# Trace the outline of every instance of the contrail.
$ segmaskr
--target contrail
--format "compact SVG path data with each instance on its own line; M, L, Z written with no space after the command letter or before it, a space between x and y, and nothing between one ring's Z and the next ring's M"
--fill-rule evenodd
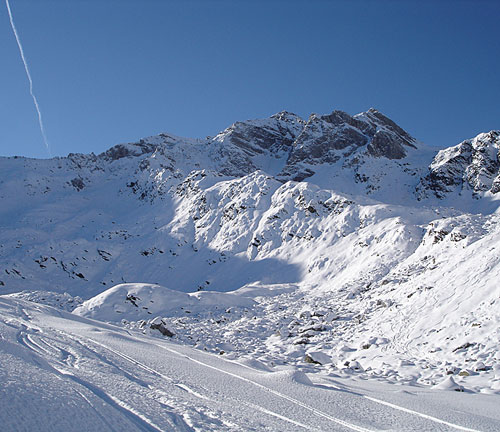
M50 157L51 155L50 148L48 142L43 123L40 108L36 97L33 91L33 84L27 61L25 57L22 45L18 34L15 25L9 2L9 0L5 0L9 16L12 29L15 36L20 53L24 66L29 83L29 88L38 116L38 120L42 137L48 153Z

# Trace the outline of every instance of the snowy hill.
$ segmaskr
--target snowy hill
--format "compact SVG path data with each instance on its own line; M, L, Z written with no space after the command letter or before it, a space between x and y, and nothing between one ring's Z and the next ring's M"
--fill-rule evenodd
M266 119L237 122L214 137L193 140L162 133L133 143L118 145L99 155L71 154L67 157L44 160L0 157L0 292L14 298L37 301L87 317L121 324L131 331L162 337L160 328L168 329L176 341L234 358L245 358L267 365L288 365L319 374L353 375L415 385L439 385L448 375L468 391L500 393L500 279L499 170L500 132L492 131L438 152L425 146L375 109L354 116L338 111L322 116L314 114L306 120L286 111Z

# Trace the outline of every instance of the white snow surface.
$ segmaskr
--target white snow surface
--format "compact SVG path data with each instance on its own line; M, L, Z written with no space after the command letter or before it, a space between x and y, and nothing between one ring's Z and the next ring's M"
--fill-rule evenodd
M114 147L99 156L77 154L46 160L0 157L0 359L2 363L0 401L13 409L0 411L8 430L82 430L87 415L94 423L86 429L121 430L499 430L498 416L491 407L500 403L500 215L499 132L493 131L436 153L410 137L387 156L374 156L368 151L375 129L397 141L392 123L378 123L376 110L350 118L346 113L330 117L312 116L307 122L286 111L266 119L236 123L215 137L197 141L165 134ZM321 133L342 139L324 155L316 150L327 142ZM355 134L367 142L342 147ZM348 116L349 127L334 122ZM56 411L64 399L69 401L58 415ZM359 121L374 122L367 130ZM306 177L300 181L292 180L297 173Z
M2 409L0 415L2 430L75 431L88 430L111 431L294 431L311 430L334 431L374 431L378 430L419 431L455 430L468 431L493 431L499 429L498 396L473 394L403 385L395 386L345 378L332 372L320 374L304 372L292 366L261 368L258 363L232 360L223 355L214 355L163 339L143 335L97 321L81 318L51 307L5 296L0 298L0 369Z
M211 291L191 293L189 294L169 289L159 285L141 283L137 284L127 283L129 284L121 284L109 289L78 306L72 313L104 321L115 321L119 320L134 321L145 318L149 315L157 316L158 314L171 315L176 315L193 313L198 314L206 312L213 308L214 312L219 310L223 311L230 307L239 307L252 308L255 302L250 298L231 293L224 293Z

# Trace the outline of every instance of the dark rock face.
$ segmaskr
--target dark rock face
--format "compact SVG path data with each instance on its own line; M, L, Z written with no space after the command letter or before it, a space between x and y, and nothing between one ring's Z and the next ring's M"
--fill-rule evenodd
M493 180L492 186L490 191L494 194L500 192L500 175L497 175L497 176L494 181Z
M465 144L459 147L456 152L447 159L447 163L440 165L434 162L429 169L429 174L423 179L422 179L420 187L432 190L437 197L442 198L446 192L451 192L454 187L458 186L461 188L463 184L463 175L464 167L469 164L472 151L470 144Z
M225 145L219 149L220 158L227 161L221 173L234 176L236 172L248 173L259 168L252 162L253 157L267 153L272 157L287 154L287 163L279 177L297 180L306 178L314 173L312 169L298 166L304 164L314 165L334 163L342 158L359 150L371 157L394 159L404 158L408 147L415 148L415 141L411 136L392 121L374 109L352 116L338 109L327 115L321 116L312 114L307 122L288 112L281 112L265 120L238 122L211 140L210 146L222 141Z
M90 173L98 171L104 173L111 162L115 167L124 163L124 159L137 159L137 167L127 186L143 200L150 201L169 192L171 181L189 176L190 172L205 169L221 176L242 177L260 169L281 181L302 181L314 175L320 165L332 165L332 178L339 178L343 183L350 179L369 195L388 185L386 167L393 167L418 179L414 184L409 177L406 184L421 199L434 195L440 198L453 191L471 190L475 194L500 192L499 155L500 132L493 131L463 142L457 146L438 152L427 171L424 164L414 168L405 159L411 151L420 151L414 138L389 118L373 108L353 116L337 109L328 115L311 115L307 121L285 110L266 119L237 122L216 136L205 139L189 139L163 134L133 143L117 145L98 155L69 154L68 161L79 171L65 181L77 191L92 186Z
M341 150L351 146L361 146L367 143L368 139L360 130L347 123L335 125L324 121L323 117L313 117L308 122L302 133L296 141L294 150L290 157L289 162L293 162L307 158L311 160L319 159L323 159L327 162L332 161L332 157L328 154L330 150Z
M381 127L386 130L390 132L398 138L397 142L398 141L405 145L415 148L415 140L405 131L394 122L375 109L374 108L370 108L365 115L367 122L377 129Z
M132 144L120 144L113 147L109 149L105 152L100 154L99 157L107 161L114 161L123 158L133 156L139 156L147 153L151 153L155 150L156 146L151 144L147 144L141 139L138 143Z
M78 177L76 177L70 181L71 185L78 191L82 190L85 186L85 185L82 179Z
M342 126L346 124L354 128L358 129L364 134L368 136L375 134L377 126L368 122L359 120L342 111L338 110L334 110L330 115L321 116L322 119L330 123L335 126Z
M429 168L429 174L421 180L417 188L417 193L420 198L427 196L429 192L440 198L455 190L469 189L474 193L485 192L498 193L500 189L500 131L492 131L479 135L473 139L467 140L456 146L442 150L437 154Z
M427 169L424 163L414 167L405 159L410 152L423 150L411 136L393 121L372 107L368 111L352 116L338 109L327 115L312 114L307 121L292 113L284 111L265 119L237 122L214 137L204 139L189 139L163 134L133 143L117 145L99 155L69 154L68 159L78 171L78 175L68 179L67 184L79 191L92 185L89 173L106 170L109 163L123 164L123 160L137 158L137 168L127 185L141 200L150 201L169 192L170 180L184 178L194 171L205 169L220 176L241 177L261 169L280 181L302 181L316 174L320 165L331 166L332 177L346 183L349 179L367 194L375 194L389 184L387 169L394 167L405 175L409 193L414 190L418 199L434 196L441 198L454 191L469 190L476 195L487 192L495 194L500 192L500 132L493 131L465 141L458 145L438 152Z
M286 112L282 112L275 115L270 118L271 122L262 125L251 122L236 122L230 129L229 136L232 143L241 149L250 156L257 154L261 154L266 150L275 153L286 151L290 151L292 144L302 129L304 121L294 114Z
M406 153L402 143L394 135L384 131L379 131L375 133L371 142L367 148L369 154L375 157L386 157L390 159L401 159L405 157Z
M248 174L259 169L251 158L264 155L270 158L287 157L295 140L302 130L305 122L295 114L284 111L263 120L254 120L242 122L237 122L210 140L207 145L211 150L213 158L222 162L220 170L222 175L236 176Z
M271 175L279 174L279 179L300 181L314 174L314 170L310 165L332 164L344 158L346 164L362 161L364 156L379 158L398 159L405 158L408 147L414 147L415 140L391 120L373 109L366 112L353 116L337 109L327 116L311 115L307 121L292 113L285 111L276 114L266 119L237 122L214 137L209 137L205 140L191 140L164 134L127 144L119 144L98 155L69 155L70 160L79 168L86 167L92 170L101 169L106 163L134 157L141 158L138 171L142 172L151 171L151 180L167 175L175 176L181 159L196 169L207 168L217 171L220 175L237 177L249 174L259 169L268 170L270 165L278 167ZM210 167L203 166L203 155L208 156ZM188 172L178 174L187 176ZM76 189L81 185L73 185Z
M403 159L407 154L407 148L416 148L414 138L392 121L373 108L368 111L354 116L337 110L328 115L321 116L311 115L300 134L295 141L286 166L279 176L286 177L291 177L295 180L301 180L313 174L313 170L300 166L304 164L315 165L327 163L331 164L357 153L367 155L371 157L393 159Z

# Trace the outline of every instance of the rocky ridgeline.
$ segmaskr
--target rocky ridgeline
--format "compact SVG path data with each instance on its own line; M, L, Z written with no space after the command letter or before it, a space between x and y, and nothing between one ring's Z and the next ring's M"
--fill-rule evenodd
M120 160L136 161L127 165L129 180L128 184L142 199L151 199L166 192L164 187L172 178L183 179L193 171L207 169L220 176L241 177L260 169L283 183L290 180L299 181L311 178L320 170L330 167L349 182L365 184L361 190L343 186L345 193L362 192L382 201L385 194L390 194L393 187L398 181L407 183L407 192L418 200L424 200L432 196L442 199L448 195L470 193L476 198L487 192L495 195L500 190L499 131L493 131L479 135L456 146L436 152L422 145L394 122L372 107L366 112L352 116L338 109L327 115L312 114L307 121L294 114L284 111L265 119L237 122L215 136L202 140L187 139L165 134L143 139L136 143L117 145L99 155L70 154L68 158L76 169L104 170ZM93 179L79 174L68 182L79 191ZM323 187L338 190L339 186L333 181L325 183L313 177ZM379 180L384 176L390 178L386 183Z
M366 194L382 202L398 183L406 183L405 194L422 201L431 197L443 198L450 194L471 194L478 198L486 193L495 194L500 190L499 131L493 131L479 135L456 146L436 152L420 143L394 122L372 107L366 112L352 116L338 109L327 115L312 114L307 121L294 114L284 111L265 119L237 122L215 136L204 139L190 139L164 134L146 138L134 143L117 145L98 155L71 154L66 158L57 158L45 162L53 174L62 168L68 177L64 183L78 191L111 175L123 177L124 183L142 199L151 200L166 193L172 184L187 177L194 171L207 170L216 175L227 177L242 177L260 169L282 182L309 179L322 187L347 193ZM46 184L45 194L54 180L36 178L35 165L26 159L24 173L41 185ZM331 177L327 181L314 175L326 171ZM353 187L357 183L363 184L362 188ZM340 176L344 181L335 181Z

